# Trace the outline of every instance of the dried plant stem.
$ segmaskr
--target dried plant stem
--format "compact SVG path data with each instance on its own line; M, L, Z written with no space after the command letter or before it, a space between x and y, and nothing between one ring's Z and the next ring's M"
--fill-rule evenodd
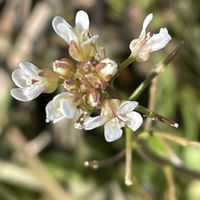
M11 163L0 160L0 181L12 184L13 185L21 186L28 189L40 191L42 187L42 185L35 176L31 172L31 171L23 167L15 165Z
M51 139L51 134L47 132L43 132L41 133L35 138L29 142L28 143L26 146L27 150L33 155L36 155L42 151L50 142L52 138Z
M155 110L156 101L156 97L158 80L156 77L152 82L150 89L150 93L149 100L148 108L151 110ZM146 131L150 130L152 122L153 121L149 118L147 118L145 124L145 130L148 130Z
M126 143L125 156L126 160L125 167L125 183L128 187L129 186L133 184L132 177L132 131L130 129L126 128Z
M18 129L17 128L13 128L9 130L8 130L6 134L7 135L7 139L10 144L16 151L17 152L23 156L24 160L24 161L29 168L35 175L39 181L43 186L42 188L52 199L57 200L66 200L70 199L69 197L66 193L51 175L42 163L38 158L27 151L26 147L27 143L25 139Z
M163 170L164 170L165 178L166 176L167 186L167 200L176 200L176 192L174 179L173 172L172 168L169 166L165 166Z
M145 140L143 139L137 139L136 142L138 144L138 148L136 148L138 152L141 156L155 164L156 164L162 167L165 166L170 166L174 168L172 169L175 169L177 173L179 173L182 175L192 178L196 179L200 179L200 171L198 171L190 169L182 164L172 161L174 160L169 160L165 158L158 155L151 150L148 146Z
M159 140L162 141L166 152L166 155L170 160L171 161L174 163L176 163L178 165L182 165L183 163L183 162L177 154L173 149L171 146L172 145L168 142L170 141L167 141L162 138Z
M200 148L200 142L188 140L184 138L174 135L173 135L169 133L163 132L158 132L156 131L152 133L154 134L152 135L157 136L170 141L176 143L177 143L184 146L192 146Z
M106 166L114 163L115 162L116 162L122 158L123 158L125 154L125 150L122 150L122 151L110 158L109 158L102 160L98 160L86 161L84 162L84 166L90 168L94 169L98 169L98 168Z
M10 37L13 32L14 27L16 19L16 14L17 8L16 10L18 2L16 1L6 1L5 7L4 8L1 14L1 19L0 24L1 22L0 31L1 29L1 34L4 34L4 36L10 39Z
M18 64L20 62L23 60L27 60L27 58L31 57L31 53L33 49L34 43L37 39L44 31L48 23L51 16L52 11L52 7L51 4L44 1L44 2L37 3L30 15L30 16L26 21L13 49L12 50L8 56L8 64L11 69L15 68Z
M5 59L9 53L11 48L11 43L13 32L15 27L17 6L17 1L9 1L7 0L3 9L3 11L1 11L0 28L0 60L3 59Z

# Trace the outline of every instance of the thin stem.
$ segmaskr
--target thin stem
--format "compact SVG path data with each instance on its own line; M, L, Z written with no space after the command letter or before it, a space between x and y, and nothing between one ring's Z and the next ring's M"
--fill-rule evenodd
M171 133L159 132L156 131L152 134L155 136L160 137L162 138L173 142L184 146L191 146L200 148L200 142L189 140L186 139L175 135L169 134Z
M98 168L112 164L115 162L116 162L122 158L123 158L125 154L125 150L122 150L122 151L110 158L109 158L102 160L98 160L86 161L84 162L84 166L90 168L94 169L98 169Z
M183 45L183 42L181 42L165 59L164 61L156 65L156 67L146 78L136 89L131 95L129 98L129 100L136 100L143 92L151 83L154 78L158 76L158 75L164 71L167 66L175 57L180 51Z
M122 71L132 63L135 61L135 58L130 56L120 64L119 68L119 72L121 72Z
M154 79L152 82L151 86L150 87L150 92L149 99L148 108L151 110L155 110L157 94L157 91L158 79ZM147 118L144 126L145 130L147 130L147 131L151 129L152 121L150 118Z
M130 129L126 128L126 150L125 154L126 156L125 171L125 183L128 187L129 186L133 184L132 177L132 131Z
M177 173L179 173L185 176L190 177L196 179L200 179L200 171L198 171L190 169L182 164L179 164L175 162L172 161L174 160L169 160L165 158L160 156L152 151L148 146L145 140L143 139L139 139L135 141L138 145L138 149L137 147L136 149L141 156L155 164L156 164L162 167L165 166L170 166L174 168L172 169L175 169Z
M155 70L151 72L146 78L136 89L131 95L129 98L129 100L136 100L143 92L150 84L153 79L157 76L158 76L159 73Z
M164 170L165 178L166 176L167 186L167 199L170 200L176 200L176 192L174 178L172 168L169 166L165 166L163 170Z
M37 155L38 154L50 143L52 138L51 137L50 133L46 132L43 132L41 133L35 138L29 142L27 143L26 147L29 152L33 155Z
M176 128L178 128L179 124L175 122L175 121L164 116L160 115L154 111L150 110L147 108L143 106L139 105L139 107L138 105L136 109L139 113L140 112L153 119L153 120L157 120L161 122Z
M149 109L143 106L139 105L138 105L136 109L137 111L142 113L151 118L155 119L157 114L156 112Z
M36 176L33 175L32 171L24 167L8 162L6 162L0 159L0 181L11 184L15 186L21 186L28 189L39 191L41 190L43 185L40 183Z
M114 81L117 77L121 71L122 71L132 63L135 61L135 58L130 56L128 58L121 63L118 69L118 73L114 76L113 77L111 80L111 85L112 85Z

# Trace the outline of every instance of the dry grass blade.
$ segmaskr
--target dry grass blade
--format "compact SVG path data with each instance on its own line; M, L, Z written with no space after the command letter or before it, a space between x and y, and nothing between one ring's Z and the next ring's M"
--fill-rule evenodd
M36 177L43 186L43 188L42 188L45 193L49 194L50 197L55 200L66 200L70 199L67 193L66 192L51 175L41 161L41 160L27 151L27 148L25 148L27 144L26 140L17 128L12 128L7 131L6 136L7 134L7 139L10 144L16 152L23 155L24 159L24 161L30 170L34 173Z

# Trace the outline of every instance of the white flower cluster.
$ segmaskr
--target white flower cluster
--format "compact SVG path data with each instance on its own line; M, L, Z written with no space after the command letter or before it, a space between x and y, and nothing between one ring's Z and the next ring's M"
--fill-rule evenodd
M55 31L69 46L69 54L74 60L65 59L57 60L53 64L53 71L46 69L40 69L31 63L27 62L23 62L19 64L19 68L12 73L12 78L14 82L18 87L11 90L11 95L16 99L22 101L30 101L36 98L42 93L51 93L55 91L60 83L62 82L63 92L54 97L46 106L46 121L56 123L65 118L69 119L76 118L75 128L91 130L100 126L104 125L104 133L106 141L111 142L116 140L122 136L122 128L126 126L135 131L141 126L143 120L140 114L134 110L139 104L135 101L123 101L112 97L112 95L109 91L110 83L111 79L115 76L118 71L118 67L117 63L109 58L99 56L96 42L98 35L92 36L89 30L89 18L86 12L82 11L78 11L76 15L74 28L60 16L54 17L52 24ZM166 28L161 28L159 34L154 34L151 38L149 33L146 34L146 28L152 19L153 15L149 14L144 21L142 30L139 38L134 40L130 43L131 55L138 61L144 61L148 59L151 52L156 51L166 46L171 38L168 33Z

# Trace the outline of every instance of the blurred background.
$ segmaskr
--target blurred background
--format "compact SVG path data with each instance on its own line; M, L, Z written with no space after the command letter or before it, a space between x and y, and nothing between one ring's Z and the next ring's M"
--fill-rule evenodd
M189 145L188 140L200 141L200 106L199 101L200 91L200 1L192 0L45 0L0 0L0 152L0 200L7 200L127 200L200 200L200 145ZM179 54L169 65L165 72L160 75L153 84L153 88L147 88L138 100L141 105L148 107L153 98L154 106L150 105L155 111L176 121L180 125L178 129L171 128L165 124L154 122L152 128L159 134L148 138L148 147L157 155L171 160L178 165L183 165L196 173L189 177L161 162L149 162L148 156L144 156L135 144L133 148L133 185L129 187L125 186L124 181L125 160L122 152L125 147L124 137L114 143L108 143L104 140L102 128L86 132L73 129L73 121L66 120L54 125L45 123L45 107L55 94L42 94L36 100L26 103L17 101L10 96L10 89L14 86L10 76L20 61L29 61L42 68L44 67L51 68L54 60L65 57L69 57L67 50L67 45L52 29L51 22L54 16L58 15L63 16L73 27L75 14L80 8L89 13L91 24L91 33L100 35L98 46L106 47L106 55L120 63L130 55L129 44L133 38L137 38L141 30L143 21L146 15L152 12L155 18L147 29L153 33L159 31L160 27L167 27L173 39L165 49L152 54L151 59L144 63L136 63L132 65L120 75L115 83L118 92L128 97L158 63L164 59L180 42L184 40L184 46ZM169 134L188 139L182 141L182 145L176 144L173 139L165 141L160 135ZM104 164L95 170L84 166L84 161L99 160ZM115 162L109 163L109 159L116 155Z

